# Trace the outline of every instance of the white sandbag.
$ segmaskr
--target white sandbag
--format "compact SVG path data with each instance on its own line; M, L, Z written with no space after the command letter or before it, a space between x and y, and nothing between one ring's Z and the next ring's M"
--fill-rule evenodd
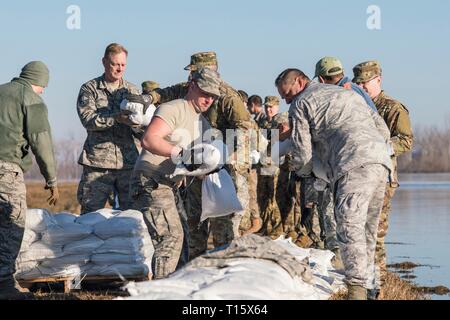
M47 210L43 209L27 209L26 226L27 229L30 229L36 232L41 232L47 229L49 226L58 224L57 223L56 221L53 217Z
M103 254L94 254L91 256L91 260L93 264L105 266L103 265L124 264L136 264L144 262L147 258L140 254L123 254L109 253L105 253Z
M50 246L39 241L30 245L27 250L19 254L18 259L19 263L29 261L41 261L46 259L50 259L62 256L63 254L62 250L62 246Z
M72 242L81 240L87 237L92 233L93 229L91 226L83 225L75 223L70 224L66 224L53 226L42 232L41 242L45 244L62 246L68 244Z
M30 245L35 242L39 240L40 238L39 234L32 230L27 228L24 230L24 234L23 237L20 251L24 251L27 250Z
M83 225L87 225L92 226L96 224L107 220L113 217L121 211L117 210L109 209L104 208L106 209L101 209L95 212L92 212L84 214L78 217L75 221L75 222Z
M81 279L91 267L91 265L80 266L76 265L70 266L65 266L61 268L50 268L39 266L27 272L21 273L16 275L17 279L27 280L32 279L52 277L75 277L79 276Z
M87 273L88 275L105 276L131 277L141 277L139 276L145 277L151 274L151 261L148 261L144 263L130 264L116 264L105 266L99 266L94 265Z
M65 255L69 255L86 254L86 253L90 254L94 252L94 250L95 250L103 245L104 242L105 241L94 235L91 235L86 238L81 240L72 242L67 244L63 247L63 251Z
M201 221L211 217L219 217L244 210L237 196L236 190L231 177L225 169L223 169L218 172L207 176L203 179L202 186L202 210Z
M115 237L105 240L101 246L94 250L93 251L94 254L110 253L127 254L140 254L146 257L151 257L153 254L153 246L151 241L149 237L143 237L145 238L137 237L130 238L122 237Z
M154 113L156 111L156 107L152 104L148 107L145 113L145 115L143 111L144 107L142 104L133 102L129 102L125 99L123 99L120 105L120 110L125 110L131 112L131 113L128 117L130 121L134 123L142 126L146 126L150 123Z
M37 267L40 264L36 261L28 261L24 262L17 260L16 261L16 269L18 274L23 273L29 272L30 271Z
M94 234L101 238L105 240L114 237L131 237L138 236L142 234L144 229L146 233L147 232L145 223L142 216L141 212L134 210L129 210L121 212L108 220L98 223L94 226Z
M79 255L67 255L60 257L52 259L48 259L40 263L41 266L47 268L61 269L66 267L69 266L75 265L80 266L85 265L90 262L90 254L83 254Z
M61 213L60 213L53 215L53 217L59 225L68 224L74 223L77 217L77 216L74 215L69 213L63 212Z

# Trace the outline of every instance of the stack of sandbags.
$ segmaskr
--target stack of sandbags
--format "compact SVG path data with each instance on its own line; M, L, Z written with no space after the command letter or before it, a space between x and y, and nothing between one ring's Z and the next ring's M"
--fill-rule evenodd
M60 213L53 215L42 209L28 209L26 228L21 250L17 262L17 278L23 280L46 277L81 276L108 276L131 277L147 276L150 271L151 260L153 253L153 246L141 213L133 210L123 211L116 211L109 209L104 209L78 217L69 213Z

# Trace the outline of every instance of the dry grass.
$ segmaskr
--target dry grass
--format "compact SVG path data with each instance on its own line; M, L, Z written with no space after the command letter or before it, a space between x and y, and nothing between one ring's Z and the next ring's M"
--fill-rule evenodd
M424 300L428 299L427 296L422 293L420 289L409 282L401 279L398 275L394 273L388 272L385 284L382 288L379 300ZM338 293L333 295L329 300L345 300L347 296L346 291L342 291Z
M64 211L72 213L79 214L80 212L80 207L77 201L76 197L78 184L77 182L59 183L58 187L60 195L59 201L55 207L51 207L47 204L47 200L50 195L49 191L44 189L44 184L35 182L31 182L26 184L27 192L27 204L28 208L43 208L48 210L51 212L60 212Z

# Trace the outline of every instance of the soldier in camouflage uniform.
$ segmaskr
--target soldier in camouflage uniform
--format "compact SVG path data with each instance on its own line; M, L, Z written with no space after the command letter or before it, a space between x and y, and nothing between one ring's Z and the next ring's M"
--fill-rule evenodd
M138 150L137 145L143 132L142 128L132 128L133 124L129 121L128 116L120 111L120 103L129 94L139 94L139 88L123 79L123 74L126 66L127 50L118 44L111 44L106 48L103 63L106 72L101 76L89 81L81 86L77 102L77 111L82 124L87 129L87 136L78 163L83 166L83 172L78 188L77 197L81 207L81 214L94 211L103 208L111 193L117 192L120 208L125 210L128 206L128 184L132 169L138 156Z
M258 186L257 190L258 196L258 202L260 210L260 214L262 219L262 228L260 232L275 239L276 238L283 234L283 227L281 213L277 201L277 188L280 171L279 164L272 161L271 149L272 149L271 145L275 143L278 137L278 136L271 137L271 134L277 132L275 131L269 130L277 127L277 123L272 122L279 110L279 98L272 96L266 96L264 104L267 117L261 128L263 129L267 129L267 136L270 142L267 148L266 156L261 158L261 165L258 171Z
M203 142L203 133L210 127L202 115L219 95L220 78L217 72L209 69L201 69L193 73L188 86L188 92L184 98L171 101L158 107L142 141L143 149L136 164L130 184L130 192L133 208L142 212L150 233L155 250L152 261L152 268L155 279L164 278L187 262L189 253L189 233L186 212L179 191L179 187L184 177L180 176L170 177L179 161L185 163L190 160L186 156L189 152L180 152L196 144Z
M249 129L254 127L251 117L247 110L239 93L228 84L223 81L220 87L220 96L205 114L212 127L216 128L221 131L224 141L227 141L227 129L241 129L236 138L237 145L228 147L233 153L236 160L226 166L233 179L240 202L245 209L242 211L225 217L209 219L209 229L213 236L215 247L227 244L240 235L239 227L242 217L246 215L249 205L248 176L250 168L249 157ZM186 191L185 204L192 209L187 211L190 229L191 237L190 248L202 248L196 252L201 252L205 246L206 227L198 224L202 209L197 205L201 203L201 196L198 192L201 188L201 181L195 178L192 182L187 183L188 187ZM187 83L181 83L170 87L155 90L150 93L152 103L162 103L173 100L186 95ZM218 66L215 52L201 52L192 55L190 64L184 68L192 72L201 67L217 71ZM193 239L198 239L194 244ZM199 185L193 187L194 183Z
M259 128L263 128L266 120L266 115L264 112L262 99L260 96L256 95L252 95L248 100L248 109Z
M311 176L313 168L313 155L321 161L335 196L334 201L338 237L345 269L345 280L348 287L349 299L367 299L367 289L373 289L375 274L374 257L379 216L381 211L387 178L392 166L389 154L389 132L379 115L365 106L365 100L355 92L335 86L321 84L315 81L311 82L303 72L297 69L287 69L280 74L275 82L281 97L291 104L289 112L292 132L291 137L293 145L292 151L293 155L292 169L300 176Z
M26 193L23 172L30 168L32 163L30 150L35 155L35 159L46 182L45 189L50 189L51 195L47 202L51 205L55 205L59 196L56 178L56 168L50 127L47 116L48 112L45 104L39 95L49 83L49 71L43 62L33 61L26 65L18 78L14 78L11 82L0 86L0 139L1 143L0 154L0 299L17 299L25 297L21 294L26 291L19 286L14 276L16 270L15 263L20 250L25 227L27 210Z
M408 109L400 102L386 95L382 88L382 72L380 64L376 61L370 61L359 64L353 68L355 78L352 80L361 86L369 95L373 100L380 116L383 118L387 125L389 130L394 153L391 158L393 163L394 170L391 181L387 184L383 207L378 228L376 255L376 263L380 273L380 281L379 286L384 282L386 274L386 251L384 242L388 227L388 220L391 204L391 200L394 195L396 189L399 185L397 175L397 157L412 150L413 140L413 134L410 121Z
M154 81L149 80L149 81L142 82L141 86L142 88L142 93L144 94L148 94L152 91L156 90L156 89L160 88L160 84Z

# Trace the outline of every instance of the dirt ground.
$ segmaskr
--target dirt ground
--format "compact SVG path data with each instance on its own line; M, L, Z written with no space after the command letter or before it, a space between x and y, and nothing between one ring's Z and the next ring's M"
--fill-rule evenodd
M77 191L78 183L76 182L67 182L59 183L58 187L60 195L59 201L55 207L50 207L47 203L47 199L49 198L50 194L49 190L44 190L44 183L32 182L26 183L27 193L27 204L28 208L44 208L52 212L62 212L64 211L72 213L79 214L80 212L80 207L77 201L76 195Z

